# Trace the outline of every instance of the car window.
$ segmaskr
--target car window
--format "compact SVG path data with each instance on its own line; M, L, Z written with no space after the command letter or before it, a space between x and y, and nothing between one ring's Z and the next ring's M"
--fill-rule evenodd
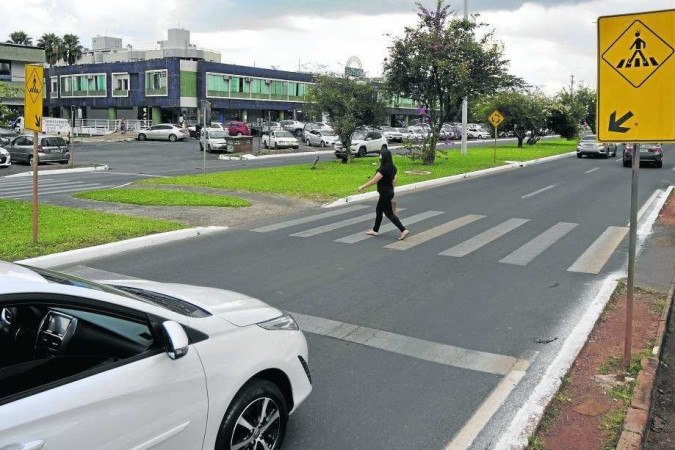
M21 136L17 138L12 142L12 145L20 146L21 145L32 145L32 140L30 140L26 137L25 136Z
M66 143L64 139L60 137L45 137L47 138L42 138L41 143L42 146L66 146Z
M275 133L276 137L293 137L293 136L290 132L286 131L279 131Z
M217 138L223 138L228 136L228 133L224 131L211 131L209 132L208 133L208 137L216 139Z
M333 131L321 131L320 134L324 136L336 136L336 133Z

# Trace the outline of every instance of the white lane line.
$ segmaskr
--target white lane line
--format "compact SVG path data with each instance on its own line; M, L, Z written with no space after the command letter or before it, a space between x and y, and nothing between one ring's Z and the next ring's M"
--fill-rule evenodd
M585 172L586 174L591 173L600 169L601 168L597 167L595 168L594 168Z
M0 187L3 188L7 187L8 188L18 187L25 186L32 186L32 178L26 178L19 181L15 181L6 183L4 182L0 183ZM80 181L58 180L53 178L49 178L43 179L39 178L38 180L40 184L47 185L57 184L72 183L80 183Z
M303 331L363 345L449 366L498 375L507 375L520 360L511 356L471 350L379 330L318 317L295 313L291 313Z
M654 203L657 199L657 197L663 193L663 190L656 190L638 211L637 215L638 225L646 212ZM630 228L630 220L626 226Z
M402 223L407 226L444 213L441 211L428 211L405 218L401 218ZM335 242L351 244L359 242L374 237L365 234L365 230L339 239L336 239ZM397 229L393 224L388 224L381 227L379 231L380 235Z
M68 186L78 187L86 184L82 182L70 182L52 183L46 184L41 182L37 184L39 189L54 188L64 188ZM19 186L8 189L0 189L0 193L5 193L10 194L23 192L27 190L32 190L32 183L23 186Z
M403 241L397 241L384 247L387 248L397 250L407 250L432 239L453 231L461 227L469 224L485 217L484 215L469 214L441 225L419 233L413 234Z
M548 186L531 193L521 197L522 199L526 199L532 197L548 190L552 189L558 185L556 184L552 185L550 185Z
M498 384L462 428L445 447L446 450L464 450L468 449L476 438L523 378L533 359L536 355L529 359L519 359L512 369Z
M444 256L463 257L484 246L513 230L530 221L528 219L512 218L494 227L489 229L484 232L445 251L438 254Z
M81 191L85 191L92 190L95 188L100 188L101 186L97 184L87 185L80 187L76 189L50 190L38 190L38 196L43 195L47 195L67 193L72 193ZM32 192L27 194L24 194L13 196L13 198L24 198L32 196Z
M292 220L266 226L254 229L251 231L262 233L270 232L297 225L319 220L348 213L370 207L366 205L356 205L349 207L315 215Z
M359 216L341 221L317 227L296 233L289 235L291 236L304 238L314 236L323 233L333 231L337 229L345 227L370 220L374 220L374 216L373 212L368 214ZM398 211L404 211L406 208L399 208Z
M544 251L579 225L575 223L560 222L555 225L544 232L499 261L501 263L525 266Z
M612 255L616 248L621 242L629 231L629 228L623 227L609 226L591 245L566 271L572 272L598 274Z

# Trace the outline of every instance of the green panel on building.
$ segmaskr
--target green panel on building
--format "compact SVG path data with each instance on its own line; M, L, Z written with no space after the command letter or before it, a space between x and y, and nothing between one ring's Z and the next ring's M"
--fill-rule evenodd
M14 45L0 44L0 59L18 62L31 63L45 63L45 50L32 47L27 47L19 45Z
M25 92L25 86L24 82L10 81L2 81L0 83L3 87L0 91L2 94L0 97L4 98L23 99Z
M198 76L197 72L181 71L180 74L180 97L197 97L197 76Z

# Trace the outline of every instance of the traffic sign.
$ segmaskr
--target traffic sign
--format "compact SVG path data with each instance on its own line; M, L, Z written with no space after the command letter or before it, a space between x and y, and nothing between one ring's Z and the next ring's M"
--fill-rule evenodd
M488 119L493 126L493 127L497 128L504 120L504 116L497 110L496 110L491 113L491 114L488 118Z
M599 141L642 142L652 142L675 141L675 56L675 10L667 10L603 17L598 18L598 85L597 128L596 133Z
M44 87L43 81L44 77L44 68L40 65L25 65L25 93L24 97L25 101L24 114L24 128L39 132L42 132L43 105Z

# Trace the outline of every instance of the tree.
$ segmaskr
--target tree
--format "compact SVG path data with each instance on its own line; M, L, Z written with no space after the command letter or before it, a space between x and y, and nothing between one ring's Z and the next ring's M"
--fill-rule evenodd
M9 36L11 38L5 42L7 43L20 45L32 46L32 38L27 35L24 31L19 31L12 32Z
M390 49L390 54L385 63L384 70L388 88L392 95L402 95L411 98L422 106L426 107L432 129L432 134L422 156L423 164L434 164L435 150L443 121L452 116L459 107L464 96L470 97L494 91L504 87L521 85L521 81L507 73L508 61L503 58L503 46L493 41L493 31L483 33L484 24L476 23L476 16L468 20L460 19L444 5L444 0L437 0L436 11L429 11L417 2L419 22L415 27L406 27L403 37L395 39Z
M64 51L64 44L61 38L53 33L44 33L37 43L37 47L45 49L45 53L46 61L49 65L51 67L62 58Z
M69 64L67 65L72 65L82 57L82 53L84 49L79 40L78 36L71 34L65 34L63 37L63 59Z
M315 83L309 90L307 95L308 107L311 114L319 117L324 113L328 114L330 122L340 139L346 151L346 157L343 162L347 161L351 155L351 136L359 127L377 125L381 123L386 117L386 106L380 97L377 87L372 83L335 75L316 75Z
M596 131L596 92L591 87L581 85L575 92L564 88L556 95L555 102L550 114L549 121L549 127L564 138L571 139L579 135L580 128L584 125L588 127L594 132Z
M7 127L9 120L13 118L14 114L2 101L3 98L8 98L10 99L15 98L19 98L20 94L20 90L16 88L11 87L8 85L0 82L0 126Z
M504 116L504 120L499 129L503 131L512 132L518 141L518 148L522 147L525 139L529 136L528 144L536 143L542 129L546 128L550 101L542 94L538 92L520 91L510 91L501 92L485 99L475 109L478 115L485 120L492 111L497 110Z

